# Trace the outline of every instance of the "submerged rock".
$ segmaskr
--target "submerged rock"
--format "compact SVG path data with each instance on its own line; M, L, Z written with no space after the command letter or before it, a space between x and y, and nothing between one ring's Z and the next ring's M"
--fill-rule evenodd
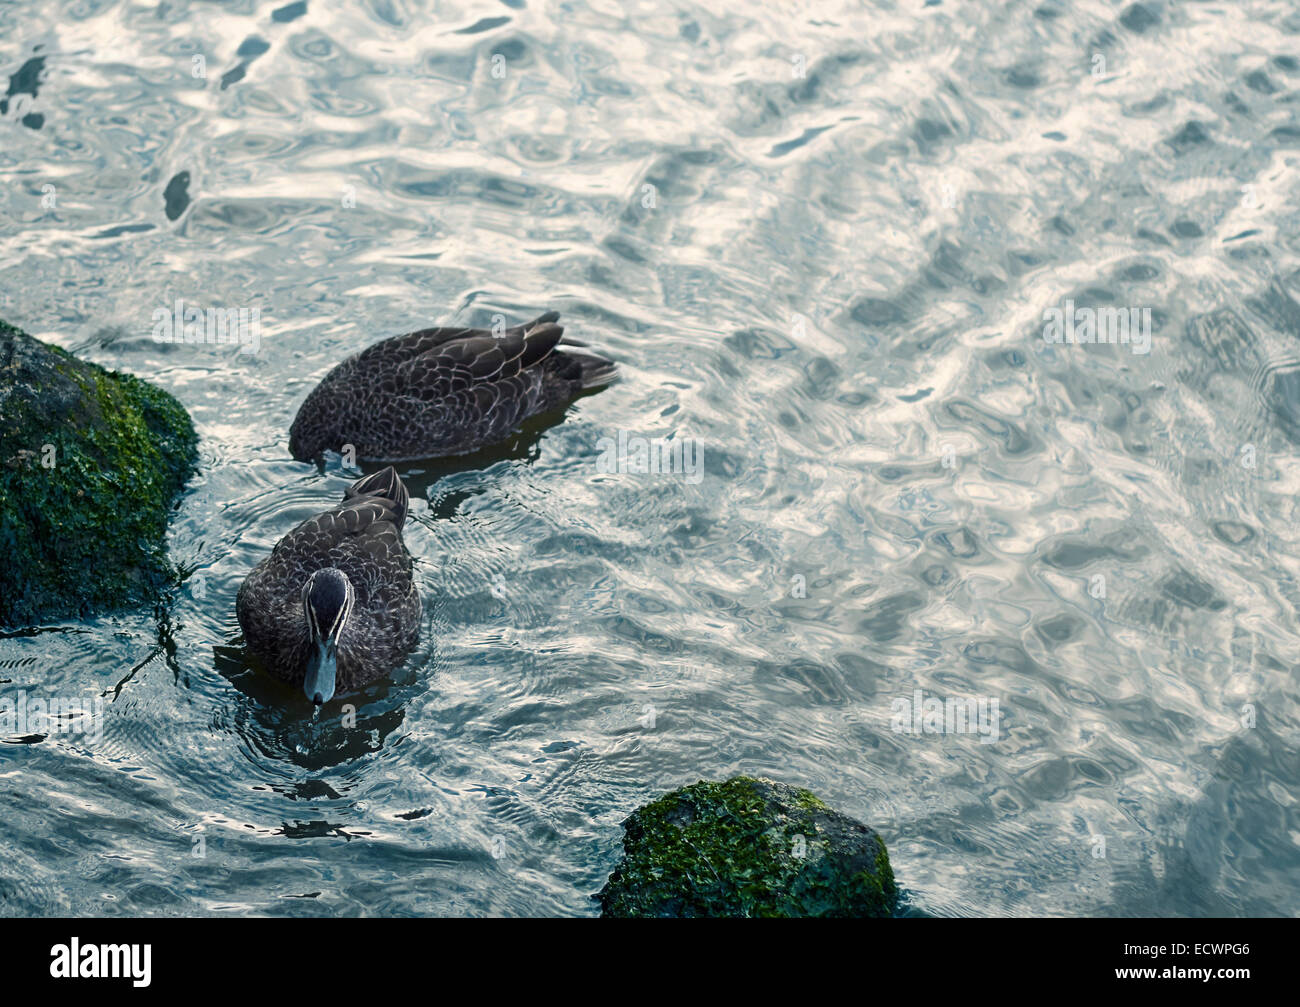
M673 792L637 810L624 823L624 857L598 896L604 917L883 917L891 915L898 891L883 840L873 829L830 808L808 791L763 779L739 777L720 783L701 781Z
M188 413L172 396L130 375L105 371L0 321L0 626L27 625L141 603L152 598L173 575L163 553L167 518L175 497L197 465L197 438Z

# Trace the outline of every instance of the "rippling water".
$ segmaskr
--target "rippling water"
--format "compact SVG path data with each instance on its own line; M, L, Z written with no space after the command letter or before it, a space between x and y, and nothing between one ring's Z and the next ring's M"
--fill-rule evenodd
M681 2L323 3L80 3L0 5L0 316L100 364L144 375L183 400L201 433L202 468L178 506L169 545L188 578L167 605L0 639L3 693L105 696L104 737L0 738L0 911L10 914L586 914L620 851L620 821L638 804L682 783L745 771L805 786L884 834L909 912L943 915L1295 914L1299 912L1300 422L1300 14L1291 3L747 3L720 14ZM233 611L239 581L292 524L335 501L353 473L334 458L320 471L289 459L286 429L304 394L337 360L379 338L431 324L519 321L548 308L622 367L623 381L496 451L451 463L403 466L415 500L407 533L427 611L420 649L390 681L359 698L356 730L311 720L305 701L247 668ZM152 312L175 301L261 310L260 351L152 340ZM1045 342L1045 309L1151 308L1151 349ZM894 731L893 703L923 696L998 701L999 738ZM597 441L624 433L699 443L704 478L601 471Z

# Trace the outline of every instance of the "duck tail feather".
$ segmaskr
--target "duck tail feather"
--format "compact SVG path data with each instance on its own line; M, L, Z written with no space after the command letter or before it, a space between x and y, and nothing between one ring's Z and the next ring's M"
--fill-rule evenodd
M401 527L409 509L409 493L393 465L355 481L345 492L344 501L363 496L374 496L391 502L398 519L396 523Z
M519 324L506 329L508 335L528 335L534 330L542 326L557 322L560 316L559 311L548 311L530 321Z
M552 323L545 323L529 329L524 338L525 343L521 363L524 368L530 367L546 358L560 341L564 331L563 327Z
M566 350L564 356L578 364L580 371L579 378L583 390L600 388L613 382L618 376L617 364L612 360L590 353L573 353Z

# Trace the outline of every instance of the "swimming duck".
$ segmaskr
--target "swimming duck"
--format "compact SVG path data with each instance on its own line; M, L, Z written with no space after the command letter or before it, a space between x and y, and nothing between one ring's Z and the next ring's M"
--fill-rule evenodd
M400 535L409 507L408 492L392 466L352 483L338 505L307 520L283 537L240 586L235 607L248 649L274 676L301 688L318 707L338 693L352 691L384 675L399 664L418 641L421 602L413 580L411 559Z
M327 449L340 452L350 444L358 460L401 461L464 453L504 440L525 418L566 406L581 392L606 385L617 375L614 362L593 354L572 352L568 347L585 344L564 340L558 312L548 312L528 323L505 329L498 336L488 329L431 328L383 340L340 363L323 378L302 404L290 429L290 452L296 460L309 461Z

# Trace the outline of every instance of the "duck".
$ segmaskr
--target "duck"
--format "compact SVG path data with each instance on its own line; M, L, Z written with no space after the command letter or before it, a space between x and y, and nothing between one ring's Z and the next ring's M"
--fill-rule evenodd
M343 454L349 446L358 462L403 462L468 453L503 441L528 417L565 408L580 394L608 385L617 375L616 363L597 354L572 350L587 344L564 338L558 312L549 311L526 323L499 330L445 327L425 329L379 341L335 366L306 397L290 428L289 450L297 461L312 461L328 450Z
M422 603L414 581L411 557L401 535L409 507L409 492L392 466L351 483L339 504L306 520L286 534L246 578L237 593L236 610L247 650L273 676L301 689L317 708L339 695L353 691L388 674L404 660L418 641Z

